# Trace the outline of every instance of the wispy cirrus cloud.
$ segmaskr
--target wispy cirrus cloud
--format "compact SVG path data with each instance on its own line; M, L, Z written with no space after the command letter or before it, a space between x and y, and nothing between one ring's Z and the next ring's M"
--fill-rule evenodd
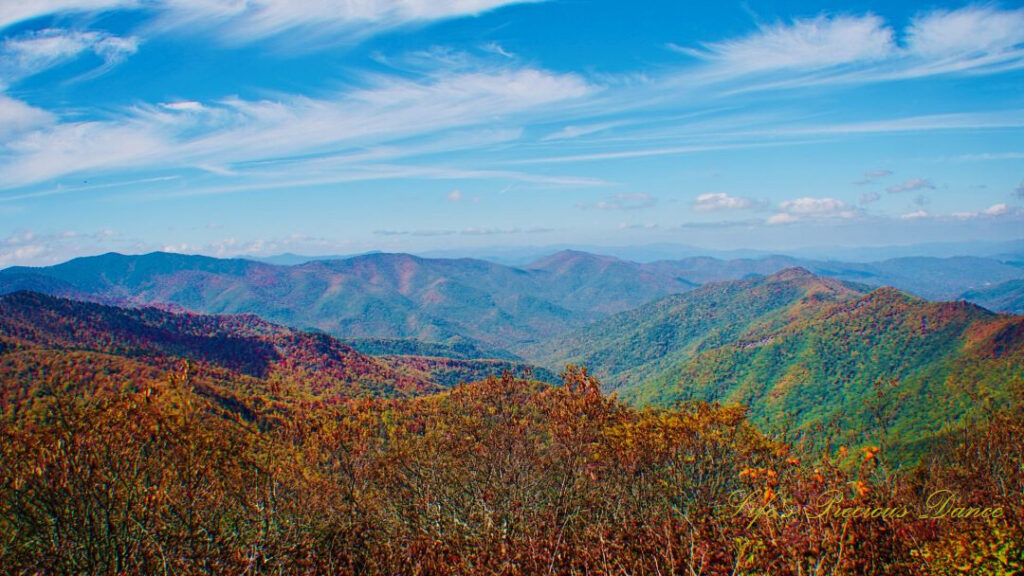
M491 137L503 142L520 134L517 129L494 132L495 120L510 120L521 114L543 112L544 105L585 97L594 87L575 74L559 74L532 68L510 68L461 73L444 72L418 81L388 77L370 78L371 86L343 92L330 97L284 96L278 99L253 101L235 98L213 102L183 101L135 107L110 120L83 122L63 121L41 112L35 115L35 121L8 139L0 153L0 167L6 176L0 187L17 187L85 170L101 171L128 166L136 168L206 166L228 169L236 164L259 170L261 161L306 160L309 155L332 157L332 164L364 164L370 159L379 164L412 153L433 154L480 143L472 139L443 137L450 131L482 126ZM0 101L0 114L15 115L32 107L8 98Z
M569 140L592 134L598 133L612 128L618 125L618 123L598 123L600 124L578 125L573 125L567 126L560 130L542 138L542 141Z
M0 86L13 83L51 68L74 60L86 53L93 54L102 60L102 65L87 73L87 77L95 77L111 69L136 52L140 41L137 37L121 37L98 31L83 31L49 28L38 31L28 32L18 36L6 38L0 45Z
M955 10L934 10L922 12L901 32L877 15L822 15L812 19L800 19L761 26L748 35L718 42L706 43L696 48L669 44L670 49L699 60L704 66L687 73L688 80L716 83L752 77L737 90L791 89L826 83L868 83L956 73L989 74L1024 67L1024 9L1002 9L993 5L971 5Z
M239 44L270 38L289 35L291 47L354 42L390 29L424 24L452 18L473 16L509 5L537 2L542 0L323 0L304 2L288 0L33 0L24 2L6 2L0 12L0 29L19 22L52 15L101 13L117 10L133 10L152 14L149 31L212 32L222 41Z
M971 5L958 10L938 10L918 15L906 31L907 54L922 60L918 68L908 72L918 75L968 71L974 73L980 73L1024 66L1024 9L1001 10L991 5Z
M292 0L250 0L242 3L232 0L175 0L158 3L156 7L160 14L156 23L157 28L172 30L207 30L216 32L218 38L231 43L245 43L289 34L292 48L296 41L322 43L353 42L387 30L454 18L472 16L510 5L536 2L542 0L369 0L354 2L347 0L321 0L314 2L296 2Z
M60 15L72 13L95 13L124 8L138 8L140 4L139 0L34 0L25 2L18 1L4 2L0 11L0 29L20 22L51 15Z
M895 33L881 18L873 15L828 17L824 15L814 19L799 19L787 24L783 23L760 27L756 32L741 38L705 44L698 50L671 45L674 50L710 63L712 67L708 72L711 77L726 77L781 70L806 71L881 60L891 56L896 49Z
M916 177L914 178L910 178L899 184L886 188L887 192L894 194L922 190L934 190L935 186L930 180L923 178Z

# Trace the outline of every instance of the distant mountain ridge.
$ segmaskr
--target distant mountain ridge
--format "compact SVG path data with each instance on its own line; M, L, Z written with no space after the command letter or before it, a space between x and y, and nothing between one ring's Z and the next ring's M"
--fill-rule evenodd
M578 272L590 265L589 259L569 257L526 269L512 268L478 260L423 259L405 254L372 254L334 261L316 261L294 266L278 266L238 259L223 260L200 256L154 253L140 256L112 254L74 260L47 268L10 268L0 272L0 293L29 288L59 295L112 303L173 305L204 313L252 313L268 320L300 328L315 328L343 338L410 338L439 342L468 338L498 349L512 348L583 325L606 314L628 309L655 297L691 289L694 284L669 275L645 272L641 265L619 261L605 262L585 273Z
M1007 312L1018 314L1024 314L1024 279L1012 279L1001 283L965 292L959 298L976 303L991 310Z
M118 305L151 305L203 313L250 314L295 328L319 330L344 339L416 340L444 345L463 341L507 358L525 354L551 338L668 295L685 293L705 283L768 275L797 265L813 273L873 286L890 285L929 299L953 299L962 295L1002 311L1016 310L1014 297L992 298L984 290L992 286L1024 279L1024 267L1016 261L963 257L943 259L912 257L865 264L800 260L783 256L727 260L702 257L639 263L567 249L517 268L474 259L431 259L402 254L373 253L337 260L315 260L287 267L248 260L161 253L132 256L112 254L77 259L45 268L15 267L0 271L0 293L27 290Z

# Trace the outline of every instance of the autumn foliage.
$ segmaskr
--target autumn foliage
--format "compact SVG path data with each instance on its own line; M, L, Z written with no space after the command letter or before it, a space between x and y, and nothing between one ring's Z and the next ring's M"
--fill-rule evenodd
M744 408L692 403L669 410L636 410L600 393L599 384L582 368L568 367L560 387L503 376L423 397L281 404L274 419L242 417L259 409L228 406L195 385L196 375L184 364L165 380L72 394L38 391L34 411L15 413L8 402L0 419L0 566L10 574L832 574L1014 574L1023 569L1024 416L1019 407L995 410L983 426L966 429L914 471L889 472L884 451L876 448L809 453L757 432L747 421ZM938 509L933 494L955 494L948 509Z

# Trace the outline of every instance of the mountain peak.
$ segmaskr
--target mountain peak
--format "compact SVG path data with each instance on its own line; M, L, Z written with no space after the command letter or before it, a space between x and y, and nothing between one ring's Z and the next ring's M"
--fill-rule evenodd
M591 263L604 265L622 261L617 258L610 256L600 255L578 250L566 249L538 259L528 265L527 269L553 269L566 266L576 265L584 263Z
M813 279L818 277L803 267L796 266L783 269L769 276L768 279L775 281L787 281Z

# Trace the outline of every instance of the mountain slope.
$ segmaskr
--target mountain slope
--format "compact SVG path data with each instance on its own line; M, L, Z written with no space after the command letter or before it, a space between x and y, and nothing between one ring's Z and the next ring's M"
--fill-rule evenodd
M792 268L769 276L731 282L709 284L686 294L668 296L630 311L609 317L582 329L524 351L524 355L543 365L554 366L570 363L585 365L611 389L618 389L630 383L638 383L704 350L733 341L757 322L766 322L786 313L818 308L828 303L853 299L863 293L856 286L829 279L815 277L802 268Z
M67 353L77 351L130 360L165 370L185 359L206 367L229 379L235 376L266 389L289 385L302 393L327 399L360 396L402 396L439 390L426 374L396 369L382 360L361 354L350 347L326 335L298 331L268 323L253 316L212 316L170 313L152 308L128 309L51 297L29 292L19 292L0 297L0 340L7 366L17 364L22 353L38 358L40 353L69 358Z
M325 334L298 331L264 321L252 315L216 316L169 312L152 308L120 308L47 296L27 291L0 296L0 379L11 392L19 382L27 391L44 384L58 385L67 373L87 372L87 383L119 372L122 384L133 386L163 378L189 360L209 390L227 388L221 396L231 397L240 390L263 401L284 396L332 402L343 398L411 396L435 392L462 382L474 381L508 372L551 382L558 380L552 372L532 367L516 359L444 358L412 354L368 356Z
M902 450L912 450L940 434L944 426L980 409L982 400L999 401L1024 378L1024 317L997 315L969 303L930 303L888 287L868 292L792 268L768 277L706 286L685 295L668 297L623 314L616 315L550 343L542 363L553 365L569 362L586 364L625 399L637 404L667 405L692 399L749 405L753 422L768 427L791 426L802 435L813 427L838 425L843 441L859 444L870 438L900 445Z

